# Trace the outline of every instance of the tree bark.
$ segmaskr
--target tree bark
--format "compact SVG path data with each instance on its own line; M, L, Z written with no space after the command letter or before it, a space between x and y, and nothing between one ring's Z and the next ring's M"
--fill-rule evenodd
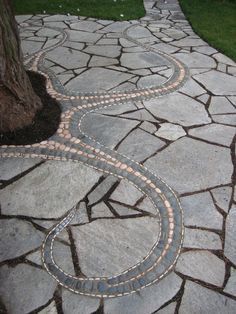
M19 35L17 25L10 0L0 0L0 132L6 132L15 130L31 124L37 111L43 106L39 97L34 92L23 64L23 56L21 51Z

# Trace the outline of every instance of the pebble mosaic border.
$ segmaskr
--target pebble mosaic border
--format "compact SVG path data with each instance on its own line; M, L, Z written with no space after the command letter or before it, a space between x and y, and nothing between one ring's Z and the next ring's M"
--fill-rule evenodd
M86 135L81 129L81 122L87 114L99 109L132 101L140 101L168 94L180 88L184 83L188 75L186 67L179 61L173 57L139 42L128 35L130 29L138 25L132 25L122 33L122 37L154 53L170 62L172 66L173 74L163 85L120 92L96 93L80 93L66 90L52 72L44 67L44 58L46 53L63 44L67 38L66 32L55 28L54 29L61 32L61 39L59 43L26 57L25 64L27 68L42 74L47 78L47 90L49 94L60 102L62 108L61 121L57 132L50 139L32 145L10 146L4 145L0 147L0 157L13 157L36 158L81 162L93 168L127 180L136 187L144 194L148 196L156 208L159 216L160 230L156 243L144 259L132 267L113 277L100 277L86 278L72 276L61 269L55 262L53 256L53 247L55 238L68 226L75 216L78 204L74 206L58 224L50 231L45 240L42 249L42 257L44 265L49 274L57 280L59 284L73 292L83 295L108 298L123 296L140 290L156 282L162 278L173 268L180 253L180 249L183 241L183 213L177 197L174 192L169 186L143 166L136 162L102 145Z

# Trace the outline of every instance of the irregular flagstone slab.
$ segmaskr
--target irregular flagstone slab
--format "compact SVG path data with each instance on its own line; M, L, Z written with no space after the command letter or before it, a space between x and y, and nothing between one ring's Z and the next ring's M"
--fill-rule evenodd
M57 76L63 85L65 85L70 79L74 77L74 74L61 74Z
M128 91L133 90L136 88L136 85L130 82L127 82L123 83L114 88L110 89L110 91L114 92L118 92L118 93L123 91L127 91L128 89Z
M129 207L129 205L122 205L112 202L110 202L111 205L120 216L130 216L140 214L140 212L136 210Z
M162 66L161 65L156 67L151 68L152 72L162 73L168 70L171 70L169 69L171 68L168 69L168 67L166 65ZM138 71L140 70L135 70Z
M115 22L111 20L97 20L98 23L105 26L110 24Z
M70 24L70 28L74 30L80 30L84 31L91 32L91 33L97 30L102 28L103 26L94 21L78 21L80 22Z
M44 22L48 22L61 21L65 21L78 20L78 16L68 15L63 15L59 14L57 15L51 15L43 18Z
M181 137L185 136L187 134L181 126L169 123L162 123L164 124L160 124L160 127L156 133L155 131L155 135L162 138L172 141L174 141Z
M174 45L180 47L193 47L206 45L206 41L205 43L202 39L197 38L196 40L196 38L192 38L188 37L188 38L181 39L177 41L174 42Z
M236 82L236 77L231 76L215 70L213 70L203 74L195 75L194 78L206 87L206 89L216 95L235 95L236 93L236 88L235 90Z
M73 69L76 65L76 68L82 67L86 66L90 56L82 52L76 51L75 50L63 47L58 47L52 51L47 54L47 59L61 65L61 66L66 68L67 69Z
M173 302L171 303L162 309L154 313L161 314L171 314L175 313L176 305L178 304L175 302Z
M92 219L96 218L107 217L114 217L114 216L110 210L104 202L102 202L92 207L91 212L91 217Z
M144 101L145 107L154 115L158 118L159 117L173 123L177 123L184 126L187 126L210 123L211 121L203 105L195 100L191 98L181 94L177 93L173 93L164 97L152 100Z
M89 168L81 164L76 164L69 161L62 166L61 162L49 161L31 172L27 175L0 191L0 197L1 201L2 213L8 215L22 215L40 218L50 218L59 217L62 215L75 205L78 201L84 197L86 193L90 190L92 186L98 179L101 174L97 171ZM84 177L83 181L81 181L81 177ZM48 193L50 188L50 196ZM27 194L27 202L25 198Z
M205 90L197 83L192 79L189 79L184 85L184 86L179 89L179 91L184 93L190 96L195 97L204 93L205 93Z
M225 243L224 254L230 261L236 265L236 240L235 242L236 236L236 227L235 229L236 221L236 206L235 206L233 207L232 207L226 219L226 224Z
M236 126L236 114L230 114L226 115L212 115L212 118L214 122L223 123L221 124L226 124L234 126Z
M143 47L137 46L133 47L125 48L124 47L123 52L130 52L130 53L134 52L138 52L143 51L147 52L147 49Z
M103 38L101 39L95 44L100 45L118 45L118 39L112 38Z
M122 180L119 184L117 188L115 190L111 195L110 198L113 200L120 202L125 203L129 205L134 205L142 196L143 198L143 193L142 193L135 187L127 181L126 180Z
M6 266L0 267L0 282L1 280L0 291L1 297L9 313L16 314L28 313L36 309L45 304L53 297L54 291L57 285L56 281L51 279L45 271L25 264L19 264L13 268Z
M174 297L179 290L181 286L182 281L175 273L171 273L158 283L151 286L147 287L139 292L126 296L119 298L109 299L105 300L104 305L104 313L107 314L143 314L150 314L160 307L165 303Z
M35 34L40 37L40 36L43 37L54 37L61 34L60 33L60 32L53 29L44 27L45 28L42 28Z
M173 11L171 12L175 15L176 14L182 13L181 12L180 6L175 2L173 4L171 1L168 2L160 3L156 6L161 9L163 10L161 11L166 10L166 11L168 10ZM178 12L173 12L174 11L180 11Z
M191 53L177 53L176 52L175 57L180 60L187 66L191 68L214 68L216 67L216 63L213 58L201 54L197 52L193 52Z
M236 96L228 96L227 99L229 99L231 103L235 106L236 106Z
M236 111L235 107L231 104L227 98L223 97L216 96L212 96L211 101L209 108L209 112L212 114L230 113L236 113Z
M148 28L152 31L152 32L155 37L159 39L154 42L158 42L156 43L162 42L169 43L174 41L174 38L171 37L164 33L165 30L168 30L168 27L166 27L161 30L157 28L155 30L155 28L151 26L151 27ZM170 28L169 28L170 30L172 29Z
M44 236L41 232L35 229L31 223L17 219L0 219L0 252L1 250L0 258L0 262L6 260L15 258L24 254L32 250L41 246Z
M124 38L120 38L119 41L120 45L125 48L129 47L133 47L137 45L136 44Z
M194 75L202 73L205 73L210 71L209 68L199 68L201 69L197 68L193 68L189 69L189 70L191 77Z
M64 29L68 27L67 24L62 21L57 21L59 22L55 21L57 22L45 22L44 25L46 26L59 28Z
M210 96L206 93L196 98L205 104L207 104L208 101Z
M84 52L91 54L108 57L115 58L120 56L121 51L121 47L114 45L105 45L107 46L101 45L96 45L92 46L88 46L84 51Z
M236 66L236 63L231 59L221 53L217 53L212 56L219 62L234 66Z
M217 70L223 72L227 72L227 66L226 65L222 63L218 63L217 68Z
M73 79L67 84L67 88L73 90L77 90L83 92L105 91L111 89L133 77L133 75L128 74L116 71L110 69L100 68L92 68L84 72L77 77Z
M147 120L148 121L155 122L159 122L158 120L145 109L141 109L133 112L127 113L123 113L122 116L123 117L134 119L141 121Z
M175 21L185 21L185 17L183 13L179 12L175 12L174 11L172 20Z
M19 16L15 16L15 18L18 24L22 23L28 20L33 16L31 15L17 15Z
M154 215L157 215L158 213L158 211L148 197L145 197L143 201L137 205L138 208L143 210Z
M229 149L212 145L188 138L184 137L169 145L167 148L145 162L145 166L161 177L175 189L180 193L192 192L216 186L230 183L233 168Z
M30 54L34 53L38 51L42 48L43 44L42 42L28 41L22 41L21 44L21 48L23 52L24 55Z
M184 241L183 246L187 248L207 249L218 250L222 249L222 244L219 235L215 233L207 231L195 229L185 228Z
M135 103L129 102L127 103L121 105L123 106L113 106L101 109L100 108L97 112L100 114L113 115L119 115L124 114L124 113L129 111L133 111L137 110L137 106L136 108Z
M140 43L149 45L149 46L153 44L154 43L158 43L160 40L153 36L151 36L149 37L141 38L138 40ZM162 41L168 42L172 41L172 39L166 38L162 38Z
M101 200L104 196L112 187L118 180L115 176L109 175L88 195L89 205L91 205Z
M211 190L212 193L217 205L227 213L229 209L229 206L231 198L232 192L232 188L227 186L228 187L222 187Z
M55 302L54 301L47 306L47 307L37 313L41 314L56 314L58 313L57 310Z
M236 66L233 67L229 66L228 67L228 73L234 75L232 76L236 76Z
M222 313L233 314L235 313L236 301L229 298L216 292L203 287L193 282L187 281L185 287L184 294L181 303L179 311L180 314L187 314L192 313L196 314L201 313L215 313L220 314Z
M225 288L224 291L225 292L230 294L236 296L236 271L235 269L231 267L230 272L230 276Z
M105 33L113 32L117 33L115 32L123 32L129 25L130 27L130 23L125 21L123 22L115 22L109 25L102 29L104 30L101 30Z
M207 251L190 251L181 254L177 262L176 267L177 271L183 274L191 277L220 287L223 285L225 272L225 263L213 254Z
M80 261L80 266L83 273L88 276L110 276L119 273L132 266L144 258L151 249L157 239L159 224L155 218L147 217L141 217L133 219L104 219L96 220L88 224L77 227L72 227L72 231Z
M186 35L184 32L183 32L179 30L175 29L166 29L168 30L163 30L163 33L167 35L171 38L176 39L180 39L187 36Z
M27 255L26 258L26 260L30 261L36 264L41 266L42 265L41 250L37 250L39 251L36 251Z
M169 43L173 41L173 39L169 37L162 37L161 40L167 43Z
M62 47L64 46L70 48L77 50L83 50L83 49L85 45L84 43L76 42L66 41Z
M152 155L154 153L159 149L165 145L165 143L159 139L152 135L144 131L139 129L136 129L123 140L118 149L118 152L125 155L130 158L137 161L141 161Z
M20 36L26 40L30 40L31 39L36 41L40 41L44 42L45 40L45 38L39 38L35 37L34 39L34 32L29 30L25 31L22 30L20 33Z
M86 69L86 67L83 68L75 69L72 71L75 72L77 74L79 74L85 71Z
M153 134L156 130L157 129L155 125L147 121L145 121L141 124L140 128L148 132L149 133Z
M217 52L217 50L213 48L208 45L205 46L195 47L192 49L203 54L210 55L211 55L216 52Z
M152 52L135 52L133 53L123 53L120 59L121 65L128 68L135 69L140 69L152 67L156 66L159 64L164 65L162 64L167 64L165 60L164 60L156 54Z
M67 30L67 32L71 41L79 42L94 43L100 39L103 35L102 34L86 32L85 31L71 30Z
M138 123L137 121L133 121L127 120L121 118L109 117L100 115L98 114L92 113L88 115L83 121L82 128L83 132L93 138L100 143L104 145L109 147L114 148L117 143L121 141L121 139L125 137Z
M41 159L18 159L14 158L14 159L5 158L1 158L0 161L0 180L8 180L12 178L33 167L41 162Z
M133 72L131 71L127 68L121 66L111 65L113 66L109 66L108 68L114 70L122 72L128 72L128 70L131 74Z
M157 74L152 74L154 75L151 75L140 78L137 84L138 87L140 88L147 87L158 86L164 83L166 80L167 79L162 76Z
M166 29L171 27L172 26L172 22L166 20L164 21L155 21L155 22L150 24L149 27L153 28L153 27L157 29L158 30L159 28Z
M55 74L59 74L63 72L65 72L65 68L63 68L59 66L54 66L54 63L53 63L48 60L46 60L45 63L45 65L50 67L50 68Z
M221 125L213 123L213 124L208 125L201 127L196 128L189 130L190 131L188 133L192 136L203 139L208 141L226 146L230 146L235 135L235 128L228 126Z
M57 44L58 42L59 44L60 39L48 39L45 45L44 44L44 48L47 48L52 47L52 46Z
M209 192L206 192L180 198L184 211L184 225L189 226L202 227L214 229L222 229L223 218L221 214L217 211L213 203L213 201Z
M146 28L142 26L137 26L137 27L129 29L128 32L128 36L132 36L131 37L136 39L146 37L152 36L151 32Z
M91 67L96 66L100 67L102 66L106 66L116 64L118 64L118 60L113 58L109 58L97 56L92 56L91 61L90 59L89 66Z
M66 314L90 314L95 312L98 308L100 303L100 299L98 298L93 298L76 294L70 292L70 291L63 289L62 292L62 305L63 313Z
M171 54L177 51L180 48L177 48L169 44L165 43L159 43L152 46L152 47L159 50L169 54Z

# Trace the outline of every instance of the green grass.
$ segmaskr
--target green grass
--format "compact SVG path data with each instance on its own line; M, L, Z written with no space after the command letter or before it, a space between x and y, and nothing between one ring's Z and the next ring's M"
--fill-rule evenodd
M145 15L145 12L142 0L76 0L13 0L13 4L15 9L15 14L43 14L44 11L49 14L70 14L83 16L92 17L103 19L118 20L125 20L136 19L141 17Z
M236 61L236 0L181 0L180 1L183 11L197 34L206 41L212 46L222 52Z

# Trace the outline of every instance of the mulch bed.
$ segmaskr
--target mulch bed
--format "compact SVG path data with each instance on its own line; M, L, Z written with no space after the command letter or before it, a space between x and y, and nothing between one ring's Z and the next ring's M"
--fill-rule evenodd
M24 128L12 132L0 133L0 145L24 145L37 143L47 139L53 135L56 131L60 122L60 118L61 110L58 102L54 99L47 93L46 86L46 81L43 76L33 72L27 71L32 85L35 92L40 98L44 107L36 114L32 124Z

